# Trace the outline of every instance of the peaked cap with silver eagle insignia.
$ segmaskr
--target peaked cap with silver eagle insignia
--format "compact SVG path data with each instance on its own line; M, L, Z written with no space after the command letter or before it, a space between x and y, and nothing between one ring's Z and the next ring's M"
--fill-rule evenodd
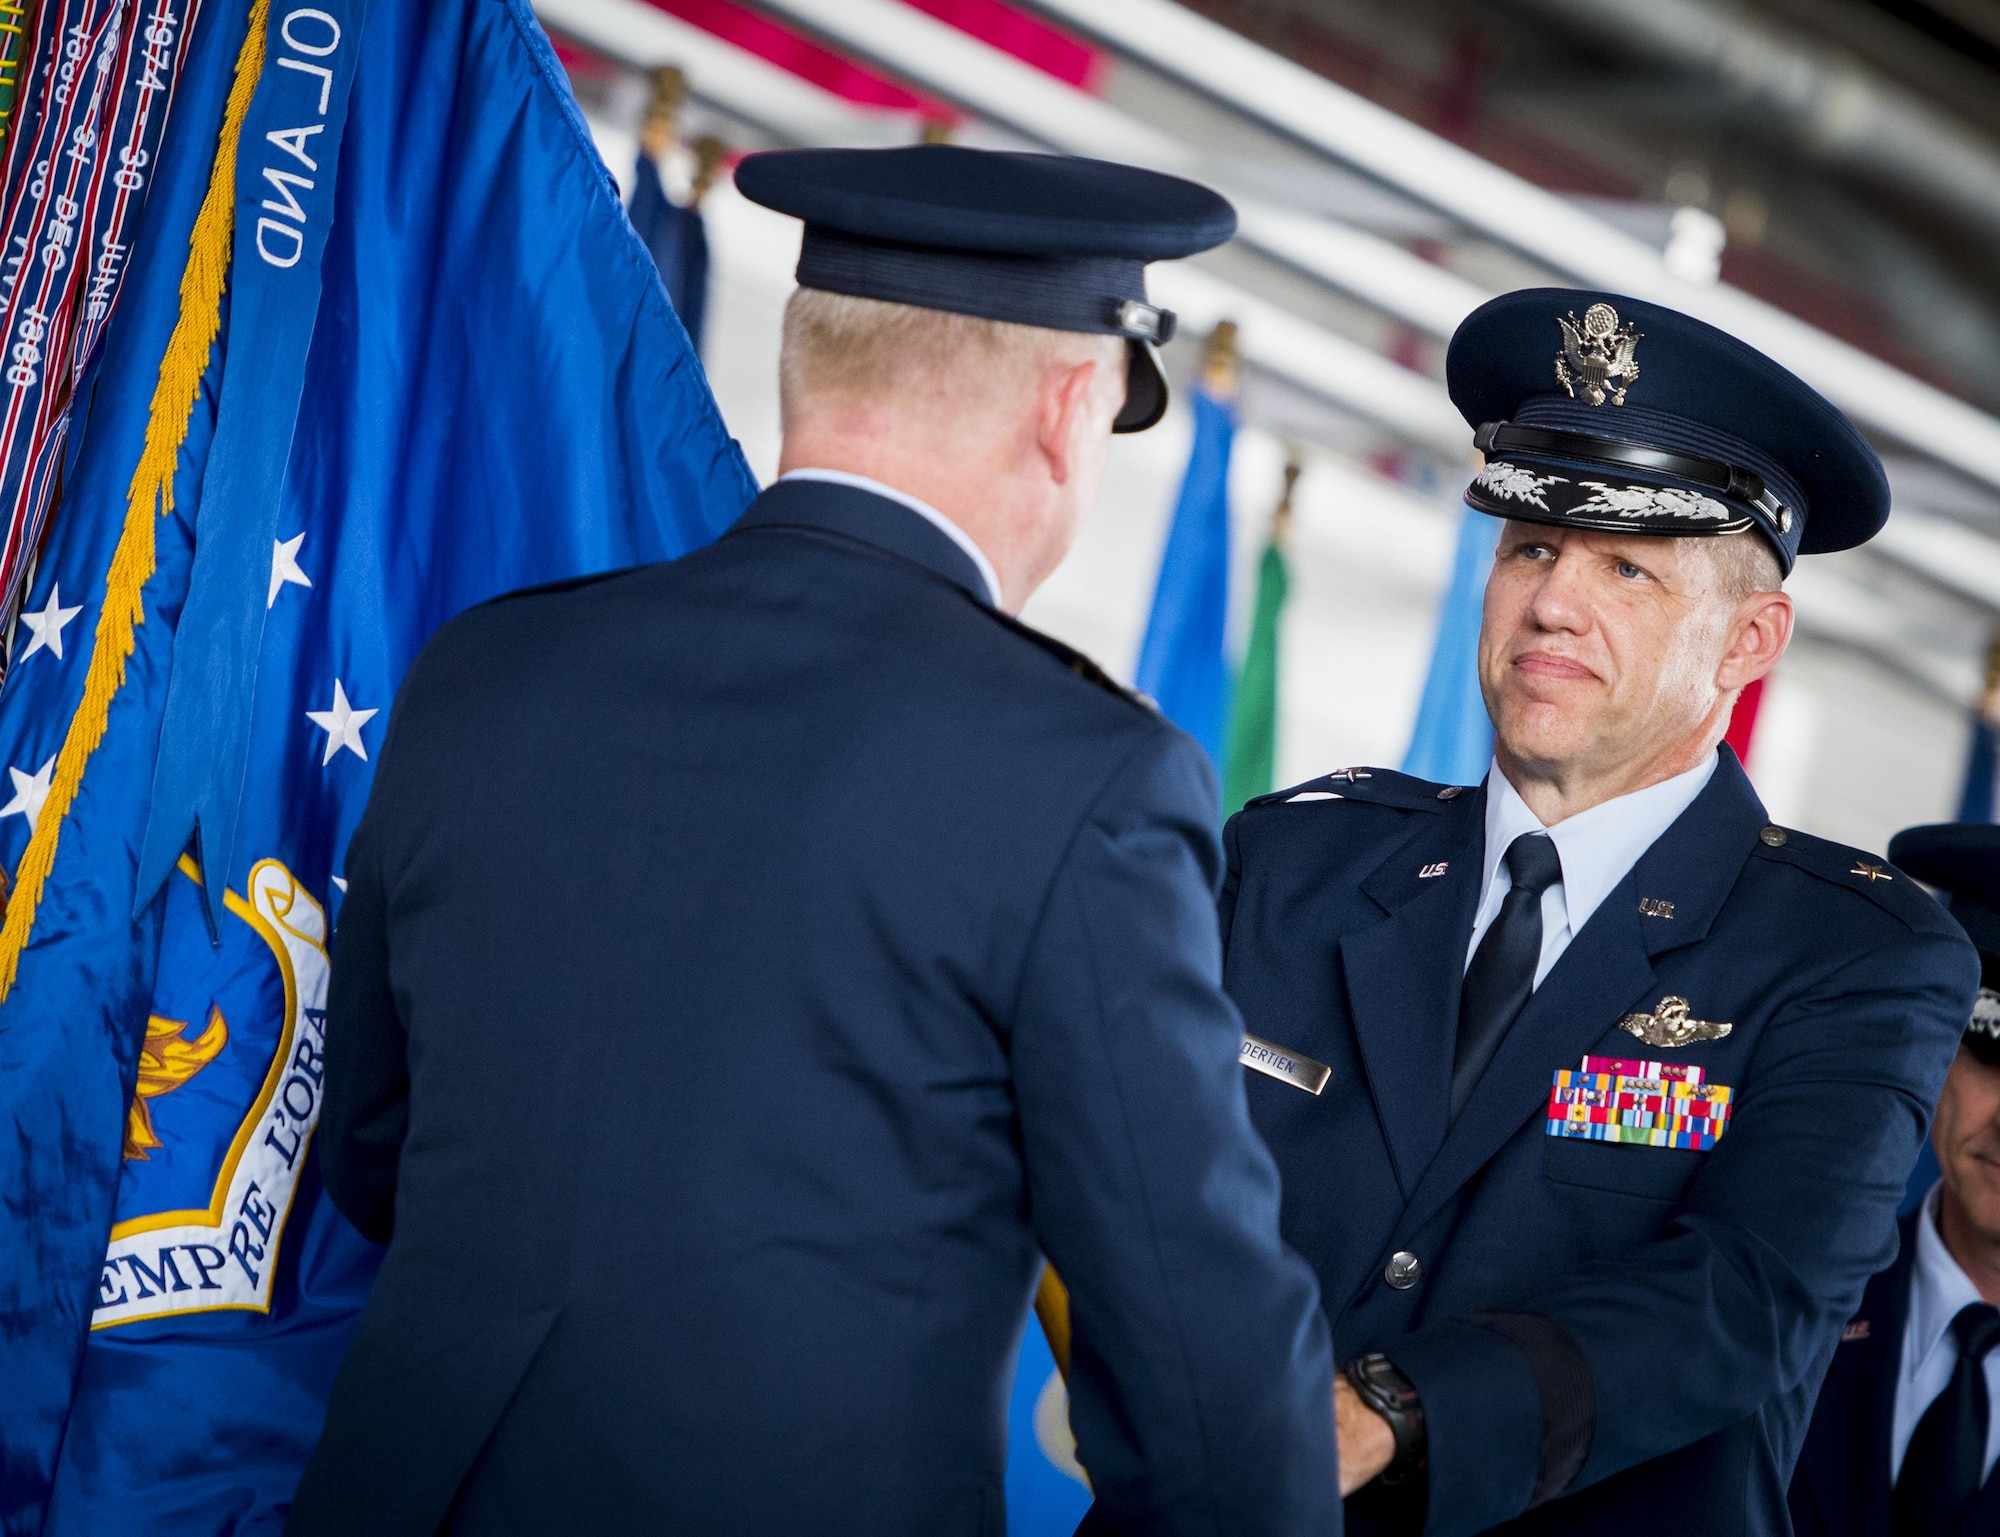
M1601 292L1550 288L1506 293L1475 310L1458 328L1447 351L1447 385L1487 461L1465 494L1468 505L1495 516L1560 526L1660 536L1713 536L1754 529L1768 541L1788 574L1798 555L1851 548L1872 538L1889 516L1889 488L1878 456L1843 413L1776 361L1706 322L1645 301Z
M2000 1067L2000 825L1977 823L1921 825L1900 831L1889 841L1889 859L1906 873L1945 894L1946 905L1981 955L1981 984L1974 1011L1966 1026L1962 1044L1983 1062Z

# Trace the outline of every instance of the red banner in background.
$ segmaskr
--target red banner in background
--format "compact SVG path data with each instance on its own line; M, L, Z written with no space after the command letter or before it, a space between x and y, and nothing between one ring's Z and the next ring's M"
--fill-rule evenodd
M761 13L728 0L649 0L655 7L676 16L847 101L861 106L913 113L933 121L956 124L964 114L939 99L913 91L887 77L824 46Z
M1749 764L1754 731L1766 679L1758 678L1742 690L1734 707L1725 740L1745 766Z
M965 117L957 108L827 47L773 17L731 0L648 0L653 5L856 105L916 114L928 120L955 126ZM1099 50L1000 0L908 0L912 7L1073 86L1095 91L1104 73L1107 57Z
M1108 57L1101 51L1038 18L1022 12L1001 0L904 0L908 4L1072 86L1095 93L1101 83Z

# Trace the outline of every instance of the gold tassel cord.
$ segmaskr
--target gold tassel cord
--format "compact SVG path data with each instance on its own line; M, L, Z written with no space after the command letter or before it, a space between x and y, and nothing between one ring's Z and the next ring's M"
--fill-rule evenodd
M155 517L173 513L173 477L220 325L220 305L230 267L238 138L264 62L268 0L253 0L205 195L192 230L188 262L180 284L180 311L160 365L140 459L128 491L128 511L110 566L83 695L60 750L50 788L19 866L0 932L0 1003L12 992L45 883L53 867L61 826L78 792L87 763L106 733L110 705L124 683L138 625L144 622L142 590L156 567Z

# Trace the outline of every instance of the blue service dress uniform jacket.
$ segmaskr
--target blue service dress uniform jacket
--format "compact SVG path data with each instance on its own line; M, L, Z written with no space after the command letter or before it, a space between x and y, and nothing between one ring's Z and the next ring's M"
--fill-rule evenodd
M1784 1537L1786 1490L1819 1384L1869 1276L1895 1257L1895 1210L1978 987L1978 957L1940 905L1882 860L1774 826L1727 748L1711 780L1577 933L1514 1024L1454 1125L1446 1122L1460 991L1482 870L1485 796L1381 771L1332 776L1252 804L1225 829L1225 976L1250 1031L1333 1069L1321 1097L1257 1076L1248 1085L1253 1116L1281 1166L1284 1234L1317 1270L1340 1361L1380 1349L1416 1384L1430 1435L1426 1532ZM1551 1137L1544 1131L1554 1075L1588 1056L1692 1063L1734 1092L1731 1122L1711 1152ZM1733 1025L1726 1037L1672 1049L1644 1045L1617 1025L1672 995L1686 999L1694 1018ZM1379 1487L1350 1502L1350 1531L1415 1531L1415 1513ZM1389 1263L1399 1253L1416 1257L1414 1284L1391 1285Z
M1790 1506L1795 1537L1880 1537L1891 1530L1892 1495L1891 1460L1895 1402L1917 1250L1916 1222L1925 1219L1920 1208L1899 1222L1900 1246L1895 1263L1870 1280L1857 1313L1847 1327L1824 1381L1790 1490ZM1964 1537L2000 1532L2000 1477L1989 1476L1960 1526Z
M1069 1284L1075 1323L1071 1418L1097 1491L1132 1532L1337 1532L1328 1334L1309 1268L1277 1240L1277 1174L1249 1124L1213 916L1220 869L1212 772L1192 742L1073 653L992 610L969 557L909 508L851 487L794 481L769 489L721 542L676 562L498 600L446 625L417 660L397 702L370 804L353 841L333 957L321 1167L337 1205L388 1250L292 1514L293 1533L592 1532L999 1534L1010 1369L1044 1254Z

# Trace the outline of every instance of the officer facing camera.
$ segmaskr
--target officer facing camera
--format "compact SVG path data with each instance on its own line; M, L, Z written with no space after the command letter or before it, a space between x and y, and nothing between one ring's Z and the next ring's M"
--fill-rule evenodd
M1872 1280L1827 1375L1790 1492L1797 1537L1970 1537L2000 1531L2000 1481L1991 1476L2000 1451L2000 1206L2000 825L1950 824L1908 828L1890 841L1889 856L1908 875L1937 888L1981 955L1981 987L1945 1082L1931 1134L1942 1177L1901 1225L1897 1262Z
M1481 787L1439 786L1380 769L1347 769L1250 804L1226 830L1225 982L1245 1014L1251 1110L1283 1173L1284 1235L1316 1268L1344 1375L1338 1408L1351 1531L1400 1533L1784 1534L1786 1489L1815 1391L1869 1276L1894 1257L1896 1207L1974 995L1978 967L1964 937L1927 893L1880 858L1772 824L1723 737L1737 693L1776 663L1793 629L1782 581L1797 555L1860 545L1888 516L1888 489L1875 454L1839 412L1772 360L1695 319L1615 294L1533 289L1500 297L1467 317L1448 350L1448 385L1486 457L1467 502L1506 521L1486 595L1478 667L1495 734L1494 764Z
M1249 1125L1212 911L1220 871L1215 780L1199 747L1080 656L1010 617L1063 557L1096 493L1113 434L1157 421L1167 394L1152 347L1173 324L1146 296L1144 266L1228 239L1230 206L1195 184L1102 162L928 147L752 155L736 173L746 196L806 222L782 351L783 473L720 542L677 561L500 599L446 624L409 671L352 853L334 960L321 1161L334 1202L387 1252L288 1528L301 1533L655 1532L975 1535L1003 1531L1007 1386L1044 1254L1062 1271L1075 1307L1070 1416L1095 1488L1122 1530L1337 1533L1329 1338L1309 1268L1278 1241L1276 1169Z

